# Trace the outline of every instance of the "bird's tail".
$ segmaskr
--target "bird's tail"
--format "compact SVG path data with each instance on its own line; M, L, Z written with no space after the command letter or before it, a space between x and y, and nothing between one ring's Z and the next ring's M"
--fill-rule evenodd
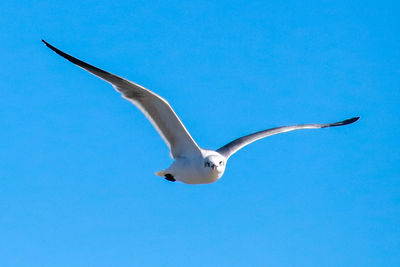
M161 170L163 171L159 171L154 174L161 177L163 177L167 174L166 170Z

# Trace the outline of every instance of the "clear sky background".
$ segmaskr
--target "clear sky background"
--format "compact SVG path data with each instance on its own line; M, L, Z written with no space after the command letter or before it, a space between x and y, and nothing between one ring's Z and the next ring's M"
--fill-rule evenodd
M70 1L2 1L0 5L0 76L1 82L0 115L0 266L400 266L400 117L400 41L398 1L211 1ZM333 122L357 116L362 118L354 125L327 129L298 131L266 138L245 148L231 158L223 178L215 184L196 186L167 182L153 173L166 168L171 162L166 145L138 109L124 100L107 84L73 65L51 51L40 42L41 38L83 60L136 82L158 93L169 101L200 146L215 149L240 136L271 127L301 123Z

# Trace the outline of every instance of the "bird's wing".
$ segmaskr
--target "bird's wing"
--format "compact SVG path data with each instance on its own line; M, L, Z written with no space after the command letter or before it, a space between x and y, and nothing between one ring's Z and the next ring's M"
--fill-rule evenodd
M273 128L257 132L237 139L233 141L218 149L217 152L218 152L228 159L232 155L239 150L245 146L262 138L277 134L291 131L301 129L312 129L332 127L345 125L353 123L359 119L359 117L356 117L335 123L319 124L305 124L301 125L285 126Z
M61 56L89 72L111 84L116 90L122 94L122 97L133 103L137 107L138 107L150 121L166 143L171 151L171 156L175 158L193 154L200 153L200 149L167 101L158 95L147 89L137 84L88 64L61 51L43 40L45 45Z

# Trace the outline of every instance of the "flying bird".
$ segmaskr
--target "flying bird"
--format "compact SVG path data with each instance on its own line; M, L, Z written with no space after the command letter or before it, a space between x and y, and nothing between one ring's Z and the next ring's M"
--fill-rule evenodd
M306 124L278 127L265 130L250 134L236 139L216 150L203 149L198 146L170 105L165 99L153 92L133 82L105 71L82 61L60 50L43 40L44 44L56 53L73 63L87 71L111 84L115 90L122 94L122 97L134 104L147 118L158 132L167 145L170 150L170 155L174 160L170 167L155 174L173 182L178 181L188 184L203 184L212 183L220 179L224 173L228 159L235 153L242 148L260 139L273 135L300 129L312 129L332 127L347 125L353 123L359 119L359 117L355 117L335 123L313 124Z

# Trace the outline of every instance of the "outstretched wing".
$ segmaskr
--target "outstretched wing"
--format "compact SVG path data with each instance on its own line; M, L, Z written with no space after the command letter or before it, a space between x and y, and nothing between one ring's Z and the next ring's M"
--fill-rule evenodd
M301 125L285 126L273 128L257 132L237 139L233 141L218 149L217 152L218 152L228 159L230 156L245 146L260 139L273 135L300 129L312 129L332 127L345 125L353 123L359 119L359 117L356 117L335 123L319 124L305 124Z
M131 102L143 112L161 136L169 148L171 152L172 157L176 158L178 157L200 153L200 149L188 132L180 120L167 101L158 95L147 89L139 85L86 63L63 52L43 40L42 40L45 45L61 56L89 72L111 84L116 90L122 94L122 97Z

